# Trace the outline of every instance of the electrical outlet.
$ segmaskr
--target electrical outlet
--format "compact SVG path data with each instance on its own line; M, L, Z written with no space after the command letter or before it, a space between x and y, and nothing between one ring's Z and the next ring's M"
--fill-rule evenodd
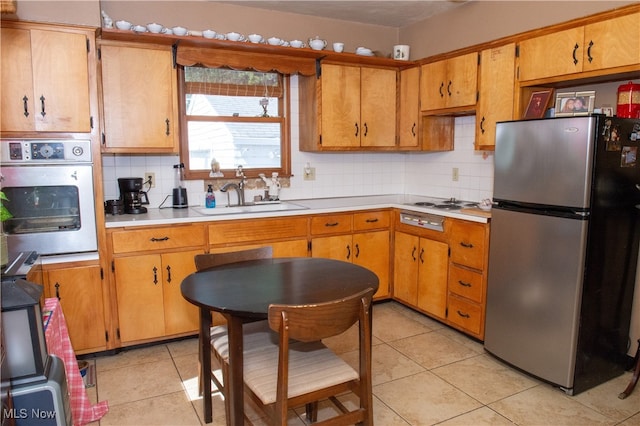
M145 182L148 186L150 188L154 188L156 183L155 177L155 173L150 172L146 172L145 175Z
M303 172L304 180L307 181L314 181L316 178L316 171L315 167L311 167L309 168L305 168L305 170Z
M452 170L452 180L454 181L458 181L459 179L459 169L456 167L455 166Z

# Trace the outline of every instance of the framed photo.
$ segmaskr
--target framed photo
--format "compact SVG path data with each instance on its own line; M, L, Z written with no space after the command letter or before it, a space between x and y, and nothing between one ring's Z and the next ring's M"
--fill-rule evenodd
M592 114L594 110L595 100L595 91L585 91L581 92L576 92L575 102L574 107L575 107L575 111L574 115L587 115Z
M546 90L537 91L532 93L527 107L523 118L526 119L543 118L546 110L552 97L553 89L544 89Z
M559 93L556 95L555 114L556 117L569 116L575 116L588 115L592 113L594 109L595 99L595 91L584 91L582 92L573 92Z

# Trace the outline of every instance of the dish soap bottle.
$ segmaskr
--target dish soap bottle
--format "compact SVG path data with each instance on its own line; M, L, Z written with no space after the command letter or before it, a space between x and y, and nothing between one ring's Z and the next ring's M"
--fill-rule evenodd
M216 204L215 195L212 188L212 185L208 185L208 188L205 201L205 207L208 208L215 208Z

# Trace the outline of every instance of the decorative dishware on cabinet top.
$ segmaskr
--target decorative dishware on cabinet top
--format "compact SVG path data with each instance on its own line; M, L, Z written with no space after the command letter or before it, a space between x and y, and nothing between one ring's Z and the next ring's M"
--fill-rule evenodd
M319 38L319 36L314 37L316 38L310 38L309 41L309 46L314 50L323 50L327 45L327 41Z

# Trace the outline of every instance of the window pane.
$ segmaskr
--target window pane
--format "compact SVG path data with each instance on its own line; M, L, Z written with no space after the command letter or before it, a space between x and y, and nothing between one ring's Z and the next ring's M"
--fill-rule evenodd
M222 169L233 169L240 165L246 168L281 168L280 157L280 123L255 123L195 122L188 122L189 154L189 164L191 170L210 170L212 158L219 162Z
M234 96L216 95L188 94L186 98L186 112L188 116L252 117L262 117L265 113L264 104L266 107L266 114L270 117L278 117L278 98L274 97Z

